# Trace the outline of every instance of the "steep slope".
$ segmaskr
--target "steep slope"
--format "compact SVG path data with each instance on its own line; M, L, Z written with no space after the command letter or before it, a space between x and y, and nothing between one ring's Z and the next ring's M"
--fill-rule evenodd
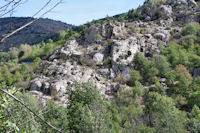
M52 37L57 33L62 30L66 30L69 28L73 28L74 26L62 22L49 19L46 19L42 18L40 19L34 23L20 31L16 34L5 40L5 42L1 43L0 44L0 51L6 51L11 47L19 47L19 45L24 44L28 44L33 45ZM14 17L10 18L0 18L0 35L3 35L11 31L16 29L30 21L34 19L33 18L25 17Z
M127 88L125 89L131 88L125 84L130 80L130 70L133 69L133 60L136 53L139 52L143 53L149 59L154 55L159 54L161 49L167 47L168 42L172 39L180 36L182 28L188 23L199 22L199 8L196 2L192 0L188 0L183 3L179 1L169 1L161 3L146 3L141 7L135 11L130 11L125 18L128 18L122 22L118 22L114 20L103 21L100 25L100 23L93 24L83 31L82 36L76 40L66 42L65 46L55 52L49 56L48 60L42 62L41 66L36 73L36 78L31 81L30 90L35 94L41 96L40 98L43 98L43 94L54 96L48 99L55 98L65 104L67 100L67 96L65 95L66 89L64 88L74 88L74 83L77 82L83 83L89 81L95 84L107 98L111 98L112 93ZM181 18L181 14L184 14L188 17L182 16ZM188 7L188 11L184 9Z
M20 49L13 48L8 52L2 52L0 59L0 88L7 90L22 101L44 120L55 127L62 132L83 133L91 133L95 132L102 133L106 132L117 133L192 133L200 132L200 41L200 26L199 22L200 16L199 12L200 6L199 0L146 0L143 6L124 14L113 17L95 21L67 31L60 32L55 41L51 40L34 46L22 45ZM42 122L35 117L23 106L6 95L0 94L0 100L1 105L0 112L3 119L1 132L13 131L20 132L54 132L52 128Z

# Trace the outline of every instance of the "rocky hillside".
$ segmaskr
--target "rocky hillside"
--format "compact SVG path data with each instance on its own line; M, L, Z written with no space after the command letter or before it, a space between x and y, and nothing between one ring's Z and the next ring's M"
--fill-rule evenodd
M36 45L31 46L27 45L21 45L20 48L13 48L6 52L0 52L0 90L6 94L0 93L0 132L35 132L98 133L195 133L200 133L200 23L200 0L146 0L143 6L123 14L91 22L73 29L60 32L55 40L50 39L46 42L42 42ZM16 101L7 95L9 93L20 99Z
M131 88L126 84L130 78L130 71L134 66L133 61L134 57L137 52L143 53L149 60L155 55L160 54L160 49L167 47L170 40L176 39L180 38L182 28L189 23L200 23L200 13L198 3L193 0L176 0L162 1L159 3L155 3L159 1L153 1L146 2L142 7L123 15L127 16L120 16L126 18L122 23L114 20L105 21L102 23L93 24L84 30L81 36L76 40L67 41L65 45L60 49L52 53L46 60L41 63L40 67L36 72L36 77L31 82L29 90L43 100L49 100L53 98L62 103L67 104L67 96L65 95L66 89L64 88L74 88L75 81L82 83L90 81L96 85L99 89L108 99L112 98L113 92L124 89ZM164 79L160 79L161 84Z
M75 26L71 25L58 21L47 19L42 18L37 21L29 26L25 28L16 34L5 40L5 42L1 43L0 44L0 51L7 51L9 48L14 47L19 47L19 45L24 44L29 44L31 45L39 43L42 41L44 41L56 35L59 31L74 27ZM0 18L0 35L4 35L4 34L16 29L23 25L32 20L34 18L24 17L14 17L10 18Z

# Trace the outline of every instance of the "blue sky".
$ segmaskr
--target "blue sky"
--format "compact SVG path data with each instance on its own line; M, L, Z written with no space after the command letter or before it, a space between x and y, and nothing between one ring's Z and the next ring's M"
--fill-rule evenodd
M46 15L45 14L45 18L49 18L51 19L58 20L71 24L78 25L86 23L91 21L94 20L106 17L107 15L110 16L116 15L122 13L129 11L130 9L134 9L143 4L145 0L64 0L64 3L63 3L55 8L52 12ZM18 8L14 12L13 16L21 17L22 16L31 16L47 2L47 0L29 0L28 2L22 5ZM49 8L59 0L52 0L53 2L47 7ZM5 4L0 0L0 5L1 5Z

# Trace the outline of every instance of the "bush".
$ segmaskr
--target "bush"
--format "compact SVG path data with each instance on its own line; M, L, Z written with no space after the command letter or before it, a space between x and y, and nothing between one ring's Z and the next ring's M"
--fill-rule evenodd
M190 94L189 100L189 103L191 106L192 107L195 105L199 107L200 109L200 91L195 91L197 92L192 92L194 93Z
M132 94L133 92L132 96L133 94L133 98L135 98L135 99L144 95L144 90L145 90L143 86L140 82L136 81L135 82L135 87L132 88Z
M182 29L181 34L182 36L191 35L195 35L199 32L200 28L199 24L196 23L192 23L187 25Z
M190 90L189 86L192 80L192 78L190 74L186 68L182 65L177 65L175 69L170 72L166 74L167 84L170 88L168 91L172 93L170 94L180 94L185 97L187 97L189 95L191 88Z
M102 40L103 38L100 34L96 34L95 37L98 41Z
M33 132L41 132L41 125L35 118L34 120L33 114L29 111L22 105L19 103L15 101L10 101L9 105L6 112L5 110L4 112L4 116L8 116L12 115L11 119L10 120L18 126L20 126L19 131L17 132L22 132L26 131ZM36 113L38 114L42 113L39 111L42 110L42 107L40 103L32 94L28 93L17 93L16 97L18 98L22 101L28 106ZM31 121L25 124L23 123L29 120L31 120ZM13 114L8 114L11 113Z
M128 85L133 86L135 86L135 82L137 81L141 81L142 79L142 75L141 77L140 72L133 69L130 71L130 76L131 76L128 82Z
M136 28L135 27L131 27L131 31L134 33L136 33Z
M150 92L147 96L145 104L145 108L144 110L146 115L149 119L148 118L148 123L154 127L156 131L156 132L165 133L169 132L170 133L176 133L174 132L181 133L186 132L185 127L186 116L185 113L176 108L173 99L167 96L163 96L158 93L154 92Z
M155 55L154 57L153 55L152 62L153 66L159 70L159 74L161 77L165 75L165 73L169 72L170 70L170 65L167 61L167 60L164 56L160 55Z

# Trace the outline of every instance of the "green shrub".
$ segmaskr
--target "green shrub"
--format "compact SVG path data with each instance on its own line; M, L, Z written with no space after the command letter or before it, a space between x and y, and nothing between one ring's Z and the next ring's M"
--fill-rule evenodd
M132 94L133 92L132 96L133 94L133 98L135 98L135 99L144 95L144 90L145 90L143 86L140 82L136 81L135 82L135 87L132 88Z
M130 78L128 82L128 85L133 86L135 86L135 82L140 81L142 81L142 75L141 77L140 72L133 69L130 71Z
M131 31L134 33L136 33L136 28L135 27L131 27Z
M97 40L102 40L103 38L100 34L96 34L95 37Z
M174 103L173 99L167 96L163 96L158 93L154 92L151 92L147 94L147 96L145 104L145 108L144 110L147 117L149 118L148 123L153 125L151 126L156 128L156 132L162 133L166 132L173 133L178 132L176 133L181 133L186 132L185 127L186 118L186 114L175 107L175 103Z
M112 60L110 56L109 56L105 58L103 62L104 65L108 65L111 64L111 60Z
M191 35L195 35L199 32L200 28L199 24L197 23L191 23L187 25L182 29L181 34L182 36Z
M164 57L166 56L159 55L155 55L154 57L153 55L152 62L153 66L159 70L159 74L160 76L164 76L165 74L166 73L170 71L170 64L168 63L166 58Z

